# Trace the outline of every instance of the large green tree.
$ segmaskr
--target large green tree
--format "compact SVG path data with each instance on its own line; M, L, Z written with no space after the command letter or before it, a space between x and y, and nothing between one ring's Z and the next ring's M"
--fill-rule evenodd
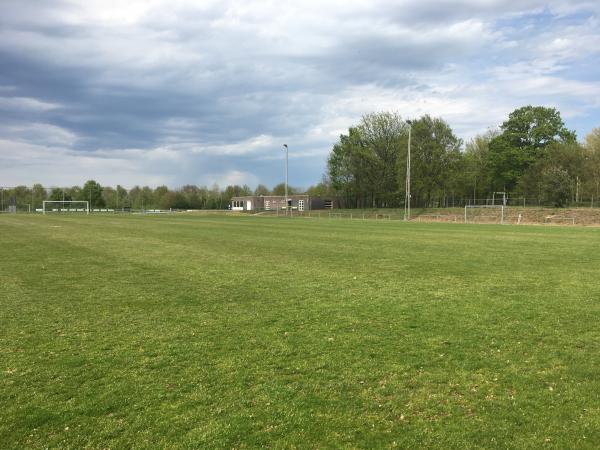
M131 208L131 202L128 191L123 187L121 185L117 185L115 195L115 208L120 209L127 208Z
M274 187L272 191L272 195L281 196L285 195L285 183L279 183ZM296 194L299 193L299 189L296 188L288 185L287 189L288 191L288 195Z
M585 157L585 165L584 169L585 175L585 189L591 199L595 199L597 204L600 199L600 128L596 128L586 136L584 147Z
M364 116L359 125L360 144L366 161L369 165L368 178L372 185L374 206L394 206L399 204L400 198L397 181L398 175L398 158L403 154L406 147L405 143L407 139L407 126L398 114L385 112L371 114Z
M167 200L163 200L163 198L168 196L171 192L166 185L160 185L153 190L152 197L152 205L148 204L147 209L153 209L151 208L160 209L169 209L170 206L165 207L165 204L171 203Z
M32 193L31 189L24 185L20 185L8 190L8 197L11 203L14 202L18 210L27 210L28 205L32 205Z
M347 135L342 135L331 151L328 161L328 174L333 189L342 195L348 206L367 207L379 207L400 206L404 201L408 139L408 124L395 113L378 113L364 116L358 126L350 128ZM462 156L460 150L463 141L456 137L448 124L441 119L426 115L412 123L412 193L413 205L423 205L444 204L449 196L460 196L460 185L456 176Z
M116 207L116 200L117 194L115 189L111 187L105 185L102 189L102 196L104 204L104 206L111 209L115 209Z
M350 128L348 134L342 135L331 151L328 161L328 174L332 187L344 197L348 206L395 206L401 202L397 181L398 175L398 158L405 153L407 134L407 125L398 114L384 112L371 114L363 117L358 125Z
M86 200L90 202L89 207L92 208L105 207L105 202L102 196L102 187L99 183L94 180L88 180L83 187L78 193L76 197L79 200Z
M341 135L338 142L333 147L327 162L327 167L328 175L331 180L333 188L341 194L347 206L366 206L366 200L368 196L374 189L367 157L360 144L360 131L355 127L351 127L347 135Z
M573 180L567 170L556 166L552 166L544 169L541 173L539 180L541 198L544 203L557 207L563 207L567 205L572 194L572 186Z
M161 198L158 204L159 209L163 210L176 209L187 209L189 206L186 196L182 190L175 191L169 191L164 194Z
M444 120L426 115L412 122L411 162L411 195L413 206L428 206L443 205L448 197L458 194L457 173L462 156L460 150L463 141L456 137L448 124ZM404 187L406 176L406 158L399 158L398 185Z
M67 201L71 200L71 198L70 194L67 190L62 188L55 187L53 188L52 188L49 196L49 200L54 201L63 201L63 200Z
M34 184L33 188L31 189L33 190L32 195L32 203L33 201L32 209L39 208L41 208L43 204L43 201L47 199L47 193L43 186L40 184Z
M493 172L495 188L513 192L520 179L529 168L533 164L543 156L548 146L554 143L576 143L576 133L566 128L559 112L554 108L539 106L524 106L510 113L508 119L500 126L501 133L490 142L490 160Z
M259 196L265 196L270 195L270 191L266 186L262 184L258 184L254 191L254 195Z
M203 205L203 194L202 190L198 186L192 185L186 185L181 188L181 191L185 198L186 208L195 209L201 209Z
M466 143L463 159L462 166L456 175L462 189L462 195L468 198L472 198L475 204L479 199L487 198L488 194L492 191L492 175L490 159L489 144L499 133L493 129L484 134L478 135Z
M572 202L578 201L583 196L583 184L585 177L586 155L585 150L578 142L573 143L554 143L550 145L542 156L533 163L519 181L518 188L526 197L533 197L544 203L559 206L565 206ZM557 178L556 182L551 180L554 174Z
M128 193L128 197L130 201L130 204L133 209L154 209L158 208L154 201L154 191L150 187L146 186L142 187L138 186L134 186Z

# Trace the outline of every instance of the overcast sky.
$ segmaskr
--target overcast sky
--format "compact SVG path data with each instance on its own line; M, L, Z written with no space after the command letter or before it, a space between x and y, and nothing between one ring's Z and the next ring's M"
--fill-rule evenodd
M284 180L283 142L290 147L290 185L306 187L319 181L325 169L327 154L339 136L369 111L396 111L406 119L426 114L443 117L464 140L501 124L511 110L529 104L558 107L569 128L575 129L580 139L600 124L600 0L513 1L489 0L272 1L88 0L0 0L0 185L10 186L18 184L71 185L93 178L105 185L166 184L173 188L186 184L275 184Z

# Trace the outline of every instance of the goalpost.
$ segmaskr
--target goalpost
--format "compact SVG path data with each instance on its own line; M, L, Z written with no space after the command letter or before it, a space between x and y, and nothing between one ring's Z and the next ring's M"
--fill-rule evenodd
M481 208L482 209L493 209L500 210L500 224L504 224L504 220L505 214L504 215L505 205L465 205L464 216L464 223L468 223L468 210L472 210ZM483 216L478 217L498 217L496 216L490 216L487 215Z
M43 207L42 211L44 215L47 212L84 212L89 215L89 201L51 201L43 200ZM74 204L81 204L85 205L85 208L70 208L72 207L65 208L65 204L73 205ZM47 209L46 204L60 204L60 207L58 208Z

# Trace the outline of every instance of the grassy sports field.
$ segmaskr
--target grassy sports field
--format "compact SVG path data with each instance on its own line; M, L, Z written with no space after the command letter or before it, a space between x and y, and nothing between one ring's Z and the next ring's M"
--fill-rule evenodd
M0 448L251 448L261 446L279 448L598 448L600 444L600 230L591 228L503 226L217 216L48 216L0 215Z

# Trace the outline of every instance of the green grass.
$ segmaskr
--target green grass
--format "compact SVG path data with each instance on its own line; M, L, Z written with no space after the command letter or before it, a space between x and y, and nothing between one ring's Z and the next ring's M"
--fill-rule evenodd
M525 227L251 217L136 216L72 217L0 215L0 447L5 448L254 448L599 448L600 438L600 231L591 228Z

